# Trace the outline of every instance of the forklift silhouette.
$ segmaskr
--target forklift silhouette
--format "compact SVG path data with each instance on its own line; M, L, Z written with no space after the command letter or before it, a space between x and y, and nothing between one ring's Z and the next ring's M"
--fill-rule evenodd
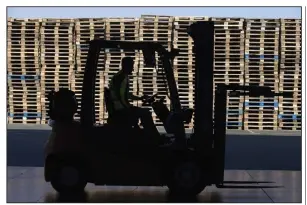
M154 42L125 42L119 41L93 40L89 42L89 49L83 82L80 118L80 122L70 120L64 121L56 116L63 116L63 108L60 113L58 107L50 106L50 113L56 121L50 138L46 146L45 159L45 182L50 182L55 190L62 193L83 191L87 183L98 185L160 186L168 186L171 193L183 195L196 195L203 191L206 186L214 185L219 188L277 188L273 186L258 186L245 184L259 184L260 182L224 181L226 118L226 105L227 93L231 92L231 95L270 96L280 95L291 96L291 93L273 93L269 87L247 86L218 84L215 93L215 102L213 106L213 61L214 39L214 22L196 22L190 26L188 33L193 39L196 68L195 79L195 110L183 109L181 105L172 66L172 61L179 51L174 49L169 53L161 44ZM159 54L168 89L170 96L171 107L170 111L163 102L163 98L156 94L143 102L151 105L154 111L161 120L167 133L173 135L175 139L171 145L153 146L146 142L146 136L141 128L135 126L135 121L120 123L122 116L116 116L106 124L96 125L94 100L95 84L97 65L100 50L105 48L131 50L143 50L147 65L152 66L152 56L155 52ZM194 131L190 138L186 136L184 123L191 120L193 111L195 112ZM56 104L60 106L63 100L59 99L54 102L54 98L50 96L50 105ZM215 111L214 117L212 113L213 107ZM66 102L64 106L71 107ZM241 185L228 185L230 184L243 184Z

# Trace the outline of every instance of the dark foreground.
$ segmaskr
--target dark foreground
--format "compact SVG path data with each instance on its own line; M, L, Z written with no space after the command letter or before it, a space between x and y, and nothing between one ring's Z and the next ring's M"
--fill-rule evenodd
M17 203L50 202L61 203L65 202L98 203L162 203L172 202L175 203L181 202L190 203L196 202L203 203L290 203L302 203L302 175L301 171L269 171L247 170L229 170L225 171L225 180L261 181L272 181L276 183L268 185L281 188L246 189L218 189L214 186L206 187L205 190L196 197L190 198L185 198L181 196L173 196L169 195L167 187L147 187L125 186L96 186L89 184L86 188L86 194L67 196L60 196L53 190L50 184L45 182L43 176L44 172L42 167L8 167L7 186L7 202L13 202Z
M229 131L227 136L226 151L226 169L231 170L290 170L301 171L301 154L302 150L301 135L299 132L276 132L244 131ZM44 126L9 125L7 133L7 165L10 166L33 167L43 167L43 148L50 132L50 128Z

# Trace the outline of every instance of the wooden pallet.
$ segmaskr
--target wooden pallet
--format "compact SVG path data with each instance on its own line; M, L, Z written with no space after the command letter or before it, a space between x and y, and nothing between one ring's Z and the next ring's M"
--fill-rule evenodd
M13 41L20 41L22 40L27 41L38 42L39 40L39 31L33 30L8 30L7 34L8 38L8 40Z
M289 100L288 102L282 101L280 101L278 111L279 109L279 114L292 114L297 115L301 114L301 106L302 106L301 102L297 102L296 100L296 102L290 99Z
M28 90L32 89L37 90L38 87L40 87L40 81L38 80L20 80L16 79L18 80L13 79L15 80L8 79L8 88L12 88L18 90L22 90L26 89Z
M126 41L124 40L133 41L137 41L138 39L139 27L139 23L137 18L107 18L106 21L105 34L105 38L108 40L119 40Z
M302 106L301 102L301 98L297 99L297 96L294 96L295 99L289 98L279 97L279 106L278 125L280 130L301 130L301 106Z
M280 61L281 64L300 64L302 61L303 60L298 58L294 59L281 58Z
M287 122L281 121L279 121L279 123L278 130L293 131L298 131L302 130L301 123L301 121L296 120L294 121Z
M274 129L274 131L278 130L278 123L277 121L273 121L273 119L270 120L272 121L265 121L267 122L259 121L244 121L244 130L268 130L273 131Z
M239 30L241 29L236 30L232 30L222 29L224 30L219 29L214 31L214 38L217 39L223 39L238 40L236 39L244 40L245 34L244 30Z
M41 118L31 119L23 118L19 118L7 117L7 123L10 124L41 124Z
M15 53L8 52L7 54L7 58L8 64L15 64L13 63L22 64L29 63L33 64L37 64L39 61L39 57L38 53L32 52L34 53L27 53L21 52Z
M84 72L73 72L71 75L71 81L70 79L71 84L71 88L73 91L78 90L82 90L83 84L83 82ZM96 87L105 81L103 81L104 78L102 74L102 72L97 72L96 77Z
M37 103L33 105L31 103L30 105L26 104L26 105L18 103L19 104L14 104L14 105L12 104L13 102L8 101L9 105L8 107L8 111L9 113L26 112L41 112L41 108L40 101L37 101Z
M302 30L301 25L301 19L281 19L281 31L282 35L286 34L287 33L291 35L300 35L301 33L301 28Z
M229 129L238 130L242 130L243 128L243 110L244 96L237 97L233 97L229 96L226 100L226 104L227 108L226 113L226 128ZM213 105L215 102L215 100L213 100ZM213 110L213 116L214 114L214 108Z
M63 79L59 77L55 76L48 76L48 78L47 80L43 79L41 82L41 88L42 96L44 93L48 93L52 90L58 91L61 88L70 88L70 82L69 78L71 77L66 77Z
M172 40L172 33L173 17L164 16L160 16L142 15L140 19L139 40L142 41L153 41L166 42L170 43Z
M243 75L239 76L239 78L235 78L235 76L232 76L224 77L221 75L214 75L214 86L221 83L228 84L238 84L242 85L244 84L244 80Z
M40 73L39 64L13 64L11 63L7 65L7 74L10 75L39 75Z
M82 28L87 29L88 27L92 28L99 27L103 27L105 26L106 18L77 18L79 19L75 19L76 28L80 28L80 29Z
M277 39L256 39L255 38L247 39L249 38L245 39L245 45L248 47L257 47L255 46L263 48L267 47L271 49L273 48L275 48L273 49L278 48L279 44L279 40Z
M141 15L141 18L139 19L140 23L140 29L157 29L161 30L165 29L167 30L172 29L173 21L173 17L171 16L166 16L148 15Z
M35 21L30 22L24 21L8 21L7 24L7 31L11 33L18 34L34 34L39 31L40 23L38 22L33 22Z
M78 19L76 22L76 52L77 70L80 71L84 70L87 57L88 49L88 41L96 39L104 39L105 37L105 31L106 21L103 17L98 19ZM99 63L98 70L100 71L104 70L104 50L101 50L98 65Z
M86 60L75 59L77 60L75 61L77 61L75 66L76 68L76 70L77 72L81 72L85 70L86 64ZM105 64L103 60L99 60L98 64L97 65L97 71L104 71L105 69Z
M8 101L9 105L8 108L8 112L10 113L27 112L41 112L41 106L40 101L36 101L38 102L35 104L29 104L26 102L22 103L18 102L15 102L15 105L14 102Z
M301 75L295 75L291 76L287 75L287 76L283 77L285 76L280 76L279 81L279 86L282 88L290 87L295 88L300 88L302 84L302 82Z
M259 97L261 98L250 97L246 96L245 99L244 120L244 129L251 130L255 129L260 130L277 130L278 126L277 116L278 110L278 102L277 98L269 98Z
M302 55L301 51L282 51L280 57L281 55L281 58L293 59L294 60L301 60L301 55Z
M281 51L280 72L280 76L281 80L280 85L280 90L285 91L290 91L294 90L296 94L299 91L293 87L301 87L300 77L301 79L300 69L301 71L301 20L289 19L282 19L281 22L281 34L280 38L281 44ZM298 80L293 80L296 78Z
M281 43L281 48L283 48L287 47L291 49L294 49L299 50L301 47L301 39L291 39L293 40L288 39L286 40L282 40Z
M20 106L24 108L25 109L27 109L27 107L31 107L32 108L38 106L38 102L40 102L40 93L38 93L38 96L20 95L15 95L17 94L11 95L9 95L8 98L9 102L11 102L10 106Z
M105 19L98 19L94 20L92 19L89 21L77 21L76 24L76 31L75 29L76 41L77 45L83 44L90 40L97 39L97 38L104 39L105 37Z
M253 56L272 56L274 59L274 57L279 55L279 51L277 49L273 48L270 51L269 49L267 50L261 49L260 47L256 48L258 47L248 47L247 49L246 47L245 53L246 55Z
M75 61L73 54L68 54L64 56L65 55L58 56L60 55L53 55L52 53L50 54L44 53L42 54L41 55L41 61L42 65L73 65Z
M243 27L244 19L240 18L221 18L211 17L213 18L209 18L209 20L214 22L215 26L215 30L219 30L217 29L224 30L243 30Z
M42 65L41 70L42 75L46 74L49 75L56 73L58 73L55 75L61 75L61 74L65 75L69 75L74 71L75 67L75 65L71 64L58 64L54 65L44 64L46 65Z
M302 110L302 102L301 98L292 99L290 98L284 98L280 97L279 100L279 110L278 108L279 114L291 114L300 115Z

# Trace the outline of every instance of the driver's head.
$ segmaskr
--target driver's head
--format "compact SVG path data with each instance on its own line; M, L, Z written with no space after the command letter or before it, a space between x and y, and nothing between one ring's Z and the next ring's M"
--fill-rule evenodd
M122 69L124 72L125 73L130 75L132 73L134 66L134 59L130 57L124 57L122 60Z

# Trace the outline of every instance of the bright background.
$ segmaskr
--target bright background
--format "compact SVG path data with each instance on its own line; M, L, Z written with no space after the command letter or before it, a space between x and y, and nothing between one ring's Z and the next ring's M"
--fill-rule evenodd
M138 17L143 14L150 15L158 15L181 16L198 16L221 17L231 17L254 18L301 18L301 7L8 7L8 17L21 18L87 18L110 17Z

